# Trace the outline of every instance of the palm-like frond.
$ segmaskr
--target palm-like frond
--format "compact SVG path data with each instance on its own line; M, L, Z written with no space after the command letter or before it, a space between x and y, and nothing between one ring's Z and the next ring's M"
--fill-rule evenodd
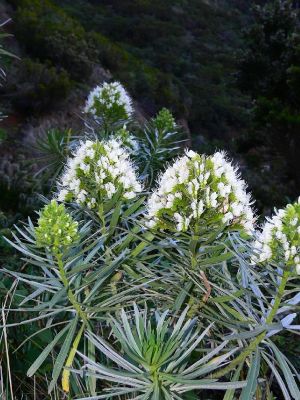
M81 353L81 356L85 363L84 370L87 374L111 383L112 387L92 399L101 399L134 393L134 398L153 399L180 399L183 393L206 389L223 390L241 388L245 386L246 382L220 382L208 376L211 372L223 366L232 355L237 351L237 347L225 350L227 341L208 350L203 343L212 328L212 324L201 332L196 326L196 319L185 319L189 308L186 308L175 324L167 311L161 314L156 312L152 318L147 311L140 311L135 304L133 317L121 310L121 322L112 317L111 322L112 331L121 349L121 352L116 351L102 338L92 333L88 333L87 337L107 358L114 366L107 366L93 361ZM193 356L201 343L201 348L206 354L194 361Z
M173 127L157 125L155 118L146 123L141 133L140 132L141 147L139 155L140 162L142 169L142 175L148 182L150 186L165 163L170 160L178 154L185 140L181 140L182 134L179 127L175 123Z
M35 147L38 157L34 159L39 163L40 167L36 175L41 180L48 184L49 180L51 186L54 183L63 170L67 157L70 155L72 146L71 146L74 136L70 128L62 130L58 129L50 129L42 136L37 139Z

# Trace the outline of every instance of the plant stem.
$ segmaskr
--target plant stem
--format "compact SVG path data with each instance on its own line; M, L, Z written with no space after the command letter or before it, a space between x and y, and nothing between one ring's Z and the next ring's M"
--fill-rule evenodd
M256 348L262 341L265 337L268 331L264 331L258 335L240 355L233 360L229 365L212 375L212 378L219 378L223 376L234 369L238 365L245 361L245 360ZM271 324L276 314L281 303L285 288L289 277L290 272L288 267L284 271L278 290L273 306L266 320L266 324Z
M64 268L64 266L61 254L56 254L60 276L61 279L64 285L67 292L68 297L70 301L77 313L84 322L86 323L88 322L88 318L86 314L82 309L80 305L77 301L75 296L72 290L69 286L69 284Z
M100 230L103 235L104 235L106 230L105 223L105 219L103 207L102 203L99 207L98 211L98 215L102 224L101 230Z
M82 325L75 338L67 360L65 366L67 368L71 367L81 338L85 328L88 323L88 317L86 313L82 309L69 285L69 283L65 271L62 256L59 252L56 256L57 261L60 275L60 277L64 285L67 292L68 298L71 303L79 316L80 316L83 322ZM70 372L68 369L64 369L62 376L62 387L65 392L69 394L70 386Z

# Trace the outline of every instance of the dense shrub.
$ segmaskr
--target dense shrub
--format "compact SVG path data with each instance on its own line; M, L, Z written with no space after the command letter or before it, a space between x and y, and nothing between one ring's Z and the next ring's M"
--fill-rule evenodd
M19 2L14 2L17 8L15 16L15 31L17 37L26 48L29 54L41 60L49 60L55 65L66 69L72 78L80 81L84 81L88 78L92 71L92 51L87 40L84 29L77 22L71 18L60 9L52 4L50 0L40 1L23 0Z
M57 68L48 63L43 63L29 59L23 59L19 66L18 70L17 81L14 88L7 86L14 91L13 99L12 100L16 108L21 111L34 114L43 111L47 111L62 102L68 95L73 85L68 74L65 70Z
M299 133L300 123L300 105L298 91L300 83L300 37L299 10L293 1L283 1L277 0L261 6L254 7L254 22L245 33L245 45L238 58L238 84L243 91L250 94L255 103L252 112L252 116L257 134L261 139L286 160L288 174L295 182L297 188L300 183L300 174L298 166L300 139Z

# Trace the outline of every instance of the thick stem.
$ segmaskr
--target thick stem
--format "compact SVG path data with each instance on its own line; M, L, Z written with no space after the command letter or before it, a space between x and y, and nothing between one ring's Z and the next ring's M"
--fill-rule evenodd
M105 218L104 211L102 203L99 207L98 211L98 215L100 220L102 224L101 230L100 230L103 235L104 235L106 231Z
M215 378L219 378L225 375L229 372L233 370L236 366L245 361L245 360L256 348L262 341L265 337L268 331L264 331L258 335L241 354L232 361L229 365L215 373L212 377ZM289 276L289 267L284 272L282 277L274 303L272 308L266 320L266 324L271 324L280 306L284 292Z
M77 313L86 324L88 322L88 318L86 314L82 309L80 305L77 301L75 296L72 290L69 286L69 284L64 268L64 266L61 253L56 255L61 280L63 283L67 292L67 293L69 300L73 306Z
M62 254L56 254L56 259L57 259L60 276L61 280L63 283L67 292L68 298L71 303L79 316L80 316L83 322L81 327L76 336L67 360L65 366L67 368L71 367L81 338L83 333L84 329L88 323L88 318L87 314L83 311L74 294L72 290L69 286L69 283L65 272L64 265L62 257ZM62 376L62 387L64 391L68 393L70 388L70 372L68 369L64 369Z

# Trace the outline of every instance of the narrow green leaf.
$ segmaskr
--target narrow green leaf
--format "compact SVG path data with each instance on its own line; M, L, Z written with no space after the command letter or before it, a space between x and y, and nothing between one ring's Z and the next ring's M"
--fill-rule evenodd
M68 355L76 329L78 320L78 316L76 314L76 316L71 323L69 327L68 333L59 353L55 362L53 369L52 378L52 382L51 380L48 390L49 395L54 388L64 365L64 363Z
M258 376L260 368L260 353L258 348L257 346L254 357L252 359L251 365L248 372L247 377L247 384L243 389L242 391L240 400L247 400L251 399L254 395L258 382Z
M227 390L223 399L224 400L233 400L235 392L235 389L227 389ZM235 381L237 381L240 375L242 368L244 364L242 363L241 363L235 372L235 373L232 380Z
M88 383L90 394L94 396L96 395L96 378L93 376L88 376ZM95 346L93 342L89 340L88 341L88 355L89 359L95 362Z
M38 369L42 364L54 347L58 342L60 339L70 327L72 323L72 320L68 325L61 330L54 338L51 343L49 343L39 356L34 362L28 370L27 372L27 376L31 377Z
M299 400L300 398L300 392L297 384L294 379L293 374L289 367L287 361L286 363L285 357L275 345L273 342L269 341L269 345L273 350L275 354L276 359L277 359L285 378L287 384L291 394L295 400Z
M112 235L115 230L116 227L120 216L121 210L121 205L123 205L119 202L114 210L113 214L111 218L109 229L109 235Z
M146 198L144 195L143 197L142 197L134 203L123 213L122 218L126 218L133 214L133 213L139 209L139 208L144 202Z
M176 311L179 311L185 300L188 295L189 297L189 293L193 285L194 284L190 281L191 282L187 282L184 287L180 292L176 299L175 298L174 307L173 309Z

